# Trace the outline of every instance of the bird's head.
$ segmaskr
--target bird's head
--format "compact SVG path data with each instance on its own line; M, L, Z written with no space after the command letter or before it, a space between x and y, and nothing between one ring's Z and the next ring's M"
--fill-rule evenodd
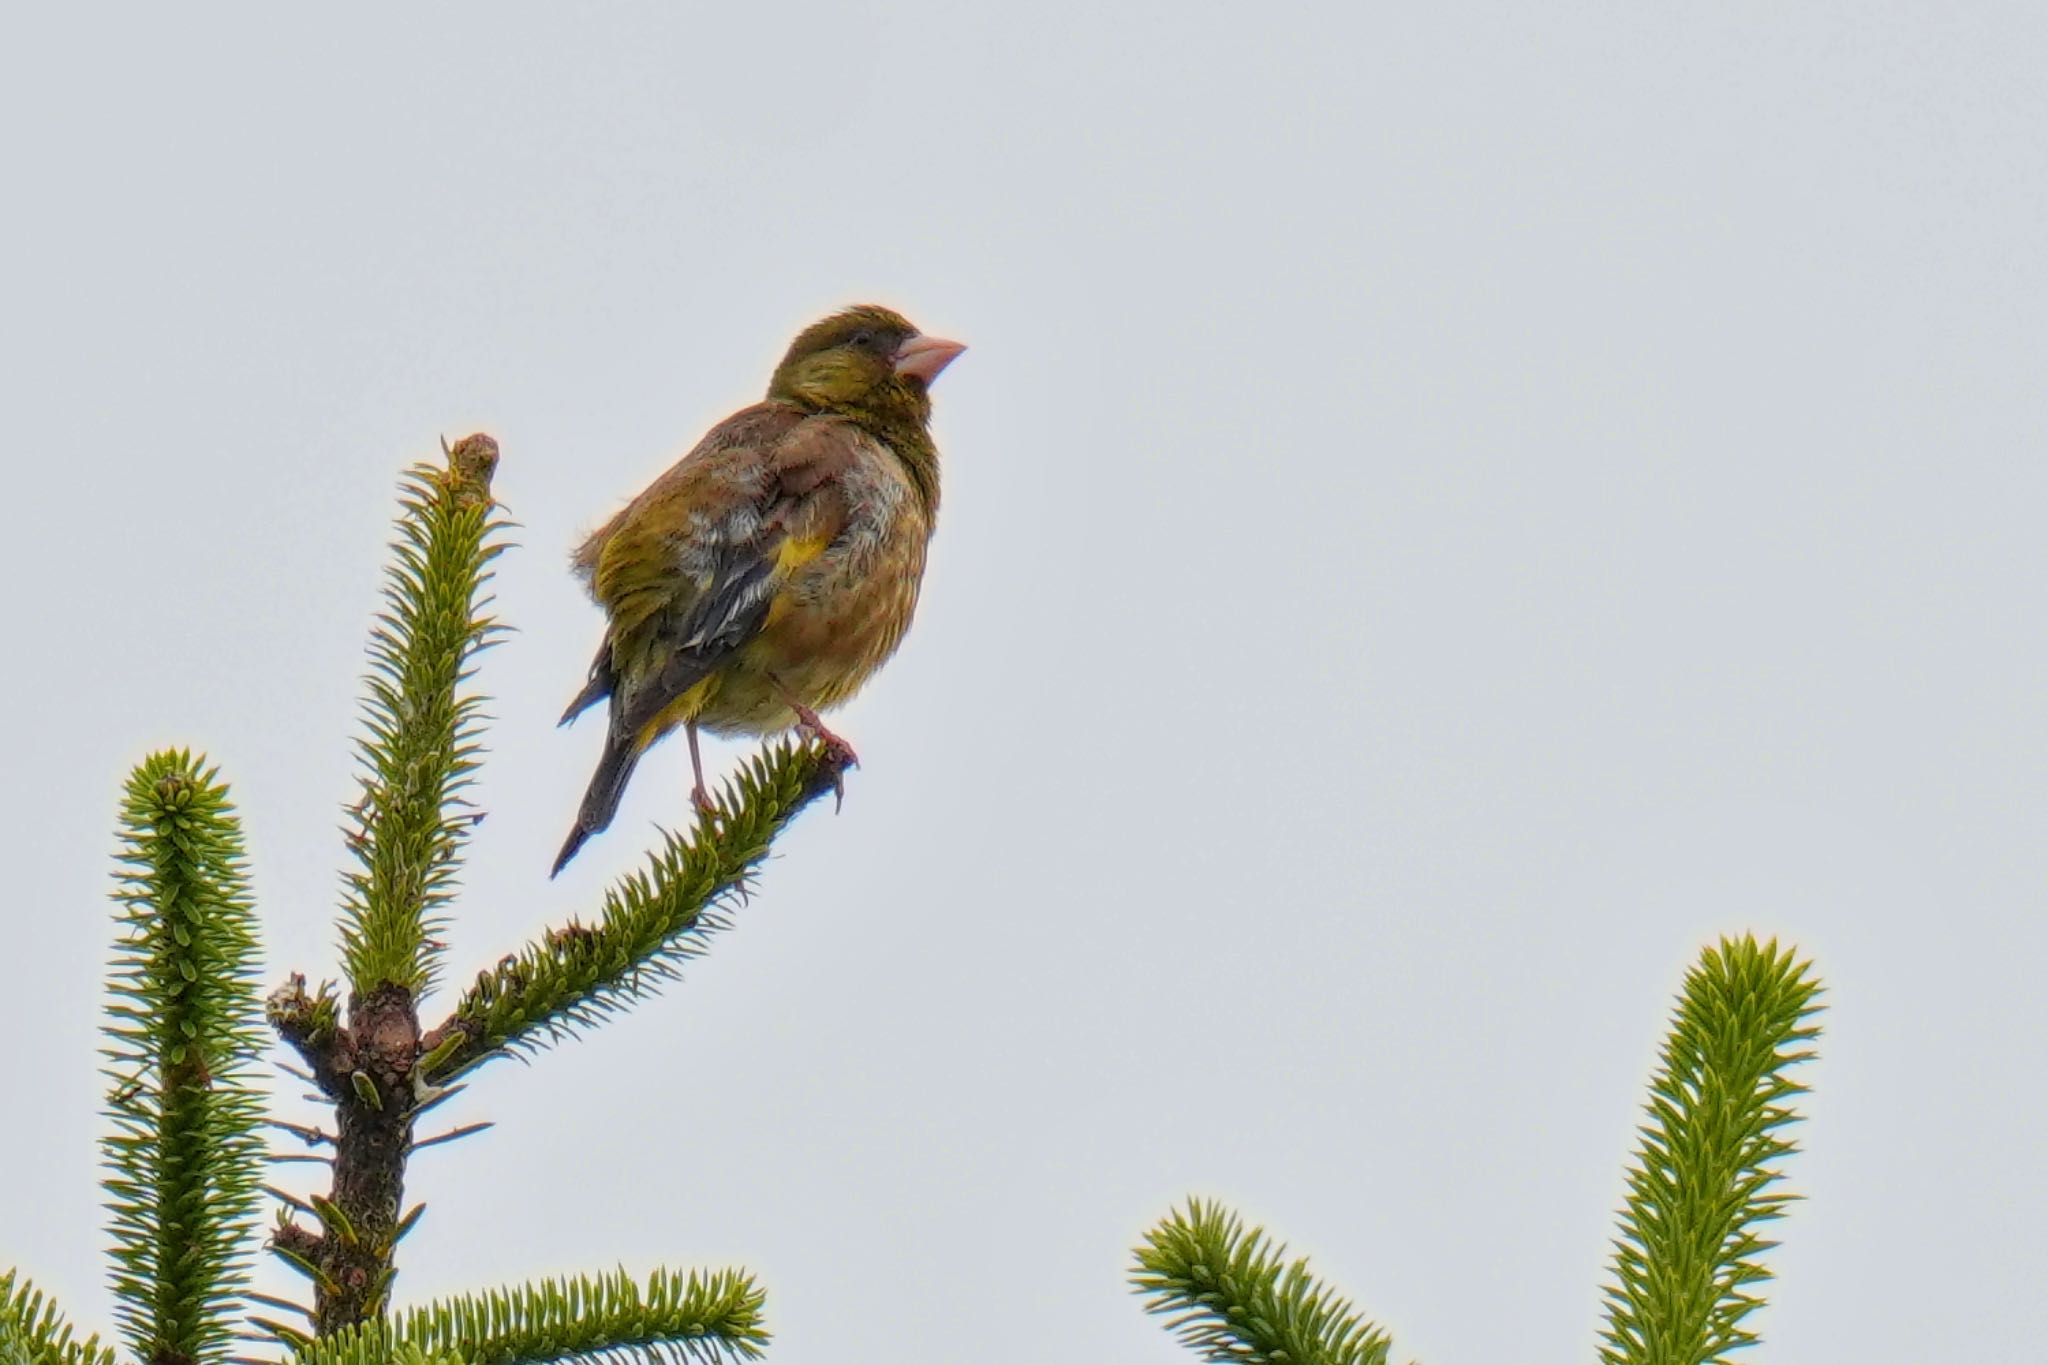
M921 428L930 415L929 386L943 369L966 348L961 343L923 335L901 315L881 306L860 304L810 325L795 339L772 378L768 396L798 403L814 410L836 413L885 428L907 424Z

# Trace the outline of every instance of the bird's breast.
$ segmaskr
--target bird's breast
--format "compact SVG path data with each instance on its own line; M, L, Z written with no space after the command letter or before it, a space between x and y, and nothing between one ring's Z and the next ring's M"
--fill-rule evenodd
M741 651L702 720L712 730L762 732L785 728L795 720L774 686L777 681L805 705L823 710L848 700L898 647L915 613L932 526L921 501L900 471L863 459L846 477L847 518L838 533L791 571L774 598L761 631Z

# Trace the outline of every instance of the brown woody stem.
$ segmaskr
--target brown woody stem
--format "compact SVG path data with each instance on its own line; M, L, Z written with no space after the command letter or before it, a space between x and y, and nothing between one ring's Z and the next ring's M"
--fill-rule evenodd
M292 1222L274 1234L274 1243L314 1268L314 1329L321 1336L368 1320L383 1312L395 1273L394 1252L402 1209L406 1160L411 1150L418 1095L415 1075L422 1048L416 1008L409 990L389 984L351 1002L347 1027L323 1030L306 1027L303 982L296 980L272 996L271 1018L281 1035L305 1058L336 1111L332 1184L326 1198L313 1200L322 1225L318 1233Z

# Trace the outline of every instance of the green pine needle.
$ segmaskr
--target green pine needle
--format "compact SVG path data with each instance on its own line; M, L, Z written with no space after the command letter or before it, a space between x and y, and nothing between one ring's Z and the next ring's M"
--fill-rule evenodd
M54 1303L14 1271L0 1272L0 1365L115 1365L116 1352L100 1344L96 1336L77 1341L71 1326L66 1322Z
M105 1073L110 1083L107 1114L114 1130L102 1139L117 1308L122 1333L140 1359L212 1356L229 1338L246 1276L262 1177L262 1103L258 1068L265 1044L255 983L258 970L256 924L247 886L240 826L224 786L189 753L167 752L150 756L134 771L125 790L116 896L122 929L110 969Z
M1780 1217L1796 1196L1779 1191L1776 1162L1796 1149L1783 1131L1801 1118L1788 1103L1806 1090L1783 1073L1812 1058L1821 986L1792 952L1747 937L1708 949L1686 980L1651 1095L1615 1245L1601 1358L1604 1365L1721 1365L1731 1352L1758 1340L1743 1322L1765 1300L1752 1290L1772 1276L1758 1258L1776 1244L1759 1237L1757 1226Z
M456 1007L455 1020L468 1042L447 1054L431 1080L442 1081L502 1052L538 1051L557 1039L594 1025L678 976L681 966L704 953L711 934L730 926L723 908L745 893L749 872L768 854L771 843L802 808L832 786L833 771L820 745L781 743L750 759L716 799L716 810L689 840L669 833L644 870L630 875L609 891L598 923L552 931L477 979Z
M355 1361L382 1360L375 1350L407 1345L427 1354L451 1353L473 1365L558 1361L673 1362L677 1365L727 1365L759 1358L770 1339L761 1319L765 1294L746 1273L732 1270L709 1273L656 1270L643 1287L624 1272L562 1279L443 1300L319 1340L293 1358L303 1365L354 1365Z
M484 698L463 691L477 656L503 629L489 614L485 591L505 526L487 492L496 447L475 436L458 445L446 470L423 464L410 469L401 486L401 507L385 592L387 607L372 630L359 752L362 793L349 843L360 866L346 877L341 939L349 982L358 998L393 983L419 995L430 989L438 969L440 936L475 813L463 796L480 762ZM489 456L480 473L463 468L463 456L476 451Z
M474 1365L457 1351L429 1351L409 1343L393 1344L380 1333L351 1330L338 1336L323 1339L312 1348L310 1354L289 1357L293 1360L316 1360L322 1365Z
M1185 1215L1177 1209L1153 1229L1137 1252L1130 1283L1149 1300L1147 1312L1171 1316L1166 1326L1205 1361L1297 1365L1385 1365L1389 1337L1309 1273L1305 1258L1286 1263L1284 1247L1272 1243L1261 1228L1246 1231L1239 1217L1218 1204L1190 1198Z

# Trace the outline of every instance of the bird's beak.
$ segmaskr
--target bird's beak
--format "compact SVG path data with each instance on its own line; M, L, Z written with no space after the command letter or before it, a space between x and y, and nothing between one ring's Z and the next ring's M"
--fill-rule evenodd
M928 385L966 348L964 344L942 338L919 335L909 338L892 355L892 365L896 375L913 377Z

